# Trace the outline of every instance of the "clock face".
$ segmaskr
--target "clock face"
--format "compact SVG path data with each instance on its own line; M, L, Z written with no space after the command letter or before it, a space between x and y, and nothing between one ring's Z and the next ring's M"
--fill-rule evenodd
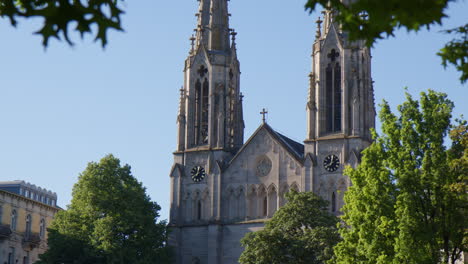
M205 169L201 166L194 166L191 171L191 177L194 182L199 182L203 180L205 178L206 174Z
M332 172L336 171L339 167L340 166L340 162L339 158L335 155L330 155L326 156L323 162L324 167L327 171Z

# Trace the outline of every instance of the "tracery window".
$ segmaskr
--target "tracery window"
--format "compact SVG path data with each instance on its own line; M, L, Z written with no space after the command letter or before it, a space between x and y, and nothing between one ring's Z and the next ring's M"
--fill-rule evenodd
M205 76L208 71L202 64L198 71L199 77L195 83L195 145L208 144L208 122L209 104L208 106L209 98L209 81Z
M340 54L333 49L332 49L329 55L328 53L329 63L325 72L326 77L325 80L325 94L326 128L326 133L340 132L341 130L342 101L341 82L341 67L339 63L336 59Z

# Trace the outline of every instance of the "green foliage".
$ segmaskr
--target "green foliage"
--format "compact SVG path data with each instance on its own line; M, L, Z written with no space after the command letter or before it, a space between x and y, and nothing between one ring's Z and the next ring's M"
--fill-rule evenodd
M271 220L267 222L264 229L256 232L249 233L240 241L245 248L238 262L245 264L308 264L323 263L332 257L333 253L332 247L339 241L339 237L336 227L338 220L335 216L328 212L328 203L316 195L311 192L297 192L293 190L286 195L288 203L277 211Z
M16 27L18 18L29 18L36 17L43 18L43 26L36 33L42 35L43 39L43 45L47 46L50 38L53 37L60 40L63 37L71 46L73 43L69 37L69 30L70 24L77 26L73 29L80 33L81 37L86 33L92 34L92 27L96 25L95 41L100 40L103 47L107 44L107 33L108 29L122 30L120 17L123 12L118 3L124 0L88 0L84 1L76 0L2 0L0 3L0 17L7 17L12 25Z
M468 24L457 28L444 31L449 34L454 34L461 37L459 38L455 38L444 46L438 54L442 59L442 64L445 68L450 64L456 67L456 69L462 73L460 79L462 83L466 82L468 79Z
M391 36L394 36L394 30L403 28L409 31L418 31L423 28L429 28L436 24L441 25L443 18L447 17L445 12L449 2L453 2L456 0L420 0L416 1L402 0L387 0L383 1L367 0L344 1L340 0L308 0L304 7L311 12L319 5L323 7L331 7L335 12L335 20L342 25L344 31L348 33L351 40L356 40L360 39L365 40L369 46L372 46L376 40ZM462 36L459 39L455 38L444 46L438 54L442 59L442 64L446 66L451 63L461 74L460 80L463 84L468 78L468 25L445 31L448 33Z
M417 1L397 0L388 0L384 1L366 0L349 1L335 0L308 0L305 6L311 13L319 3L323 7L329 6L336 10L335 19L342 24L344 30L348 32L352 40L365 39L370 46L377 40L393 35L395 29L401 28L405 28L409 31L417 31L423 27L429 28L432 24L441 24L442 18L446 17L445 10L450 0L421 0ZM347 2L353 2L348 4Z
M80 176L73 189L73 198L67 210L59 212L49 229L48 240L49 250L41 256L40 263L91 263L95 264L122 263L148 264L153 263L170 263L169 249L166 245L167 237L166 222L157 222L158 214L160 207L147 196L144 187L131 175L130 166L126 165L122 167L119 160L111 155L107 155L98 163L91 162Z
M461 251L466 250L467 210L466 212L467 196L466 187L468 171L468 135L466 122L461 122L455 127L451 126L451 114L454 104L443 94L431 91L422 94L419 103L407 94L407 101L398 107L401 116L393 115L388 104L384 101L380 115L382 126L382 135L378 136L374 133L375 142L363 152L362 163L355 169L347 168L345 172L350 177L353 184L345 194L342 220L345 225L339 230L344 240L335 247L334 263L451 263L460 258ZM451 128L452 145L450 149L445 148L444 140Z

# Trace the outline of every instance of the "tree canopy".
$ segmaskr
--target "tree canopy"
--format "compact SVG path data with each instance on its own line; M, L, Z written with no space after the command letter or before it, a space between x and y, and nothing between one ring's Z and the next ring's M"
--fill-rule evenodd
M339 241L339 237L336 226L338 219L328 211L328 202L311 192L297 192L293 190L285 195L288 202L276 212L271 220L267 222L264 229L256 232L249 233L240 241L245 248L238 261L243 264L315 264L322 263L332 257L333 253L332 247Z
M412 31L418 31L423 28L429 28L434 25L442 25L442 19L447 17L446 11L449 3L457 0L441 0L437 1L431 0L410 1L406 0L387 0L383 1L365 0L344 1L340 0L308 0L304 7L311 12L316 9L317 5L324 7L330 7L336 11L334 16L337 22L341 24L344 30L348 33L351 40L364 39L370 47L374 44L376 40L394 35L395 30L402 28ZM468 78L468 24L466 24L454 29L448 29L445 32L454 36L453 40L448 43L442 48L438 54L441 58L444 66L451 64L461 73L460 79L463 84Z
M162 263L170 263L170 257L169 250L166 244L167 238L166 222L156 222L159 215L160 205L151 201L145 192L145 188L131 174L129 165L120 166L120 161L111 154L101 159L99 163L91 162L80 176L73 189L73 198L67 210L59 212L49 229L48 238L49 249L41 256L39 263L78 263L83 264L132 263L139 264Z
M121 31L121 17L123 11L118 4L124 0L89 0L85 1L65 0L2 0L0 3L0 17L7 17L10 21L11 25L16 26L18 18L29 18L38 17L43 19L43 26L36 33L42 35L43 39L43 45L47 47L49 38L64 39L71 45L73 44L69 36L70 25L76 25L74 29L79 32L82 38L86 34L92 34L92 27L96 25L95 41L101 41L102 46L107 45L107 30L112 29Z
M375 142L363 152L362 162L356 169L347 168L345 172L350 178L353 184L345 194L342 220L344 224L339 231L344 240L336 246L334 263L455 263L462 251L466 251L467 227L467 193L466 184L468 180L468 133L466 121L458 121L453 126L451 123L453 104L444 94L430 91L421 95L421 99L417 101L407 94L407 101L398 107L400 115L393 114L388 104L384 101L380 114L382 125L382 135L378 135L374 132ZM450 148L446 147L445 140L448 134L452 142Z

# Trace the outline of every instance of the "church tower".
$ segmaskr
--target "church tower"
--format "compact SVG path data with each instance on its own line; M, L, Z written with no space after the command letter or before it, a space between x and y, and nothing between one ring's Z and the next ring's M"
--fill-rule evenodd
M318 26L315 41L312 48L312 68L307 106L307 133L305 143L305 152L314 157L317 166L311 167L312 180L311 184L312 190L331 202L331 211L336 213L343 204L343 193L350 185L349 179L343 175L344 165L356 166L359 161L361 151L371 143L370 129L375 127L375 114L373 88L371 76L371 60L370 49L366 46L364 41L350 41L347 35L334 20L334 11L325 10L323 22L319 17L317 22Z
M221 171L243 144L244 136L244 126L242 104L242 95L240 91L240 75L239 62L237 58L235 38L237 33L229 27L228 0L199 0L199 8L197 14L197 26L190 39L191 45L184 67L184 82L180 92L179 112L177 118L178 133L177 140L177 148L174 154L174 164L171 170L171 194L170 225L172 229L170 243L176 250L176 263L219 263L219 251L216 247L220 235L218 231L221 214Z
M178 121L178 153L190 150L220 150L228 152L234 152L239 149L243 142L242 96L239 87L239 62L237 58L235 40L236 32L229 28L227 5L227 1L213 0L200 0L200 6L197 14L198 22L195 35L191 37L191 47L188 57L185 62L184 75L184 83L181 93Z

